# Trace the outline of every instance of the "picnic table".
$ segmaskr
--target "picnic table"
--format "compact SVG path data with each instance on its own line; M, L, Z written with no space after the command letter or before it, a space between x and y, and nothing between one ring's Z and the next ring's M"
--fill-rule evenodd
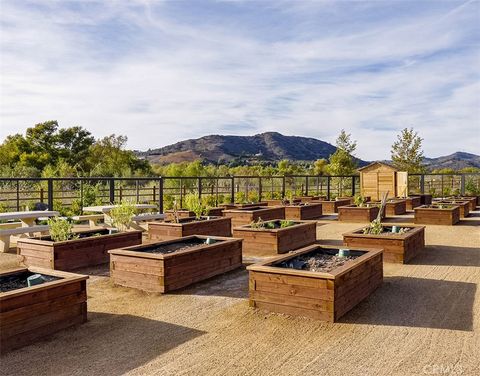
M16 220L14 222L0 223L0 252L8 251L10 246L10 238L12 235L25 236L25 233L32 237L35 232L43 233L49 230L49 225L36 225L34 220L41 218L59 216L59 212L55 211L24 211L22 212L10 212L0 213L0 222Z

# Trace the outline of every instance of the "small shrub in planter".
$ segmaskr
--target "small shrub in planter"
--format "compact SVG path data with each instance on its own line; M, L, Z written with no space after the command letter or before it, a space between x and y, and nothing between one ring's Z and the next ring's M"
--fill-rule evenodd
M383 256L384 262L401 263L406 263L420 253L425 248L425 226L399 226L388 224L376 223L372 226L365 227L343 234L343 241L345 246L352 247L357 247L380 248L384 250Z
M433 204L431 205L423 205L414 209L415 213L415 218L414 220L416 224L448 225L454 225L460 221L460 207L456 205L442 204Z
M346 250L335 247L316 245L311 245L290 254L247 267L249 271L249 298L250 306L269 311L292 315L309 317L326 321L334 322L371 294L383 281L382 249L352 248Z
M233 237L243 239L243 254L249 256L270 256L288 252L316 242L316 222L297 221L287 220L277 220L263 221L260 219L248 225L234 227L233 232Z
M23 346L35 343L40 339L68 327L87 322L87 311L86 276L32 267L32 268L19 268L0 272L0 315L1 319L0 342L0 354ZM36 281L37 284L33 285L27 281Z
M242 266L242 240L222 237L211 237L195 235L172 240L119 249L111 250L110 275L114 284L154 292L166 293L235 269Z

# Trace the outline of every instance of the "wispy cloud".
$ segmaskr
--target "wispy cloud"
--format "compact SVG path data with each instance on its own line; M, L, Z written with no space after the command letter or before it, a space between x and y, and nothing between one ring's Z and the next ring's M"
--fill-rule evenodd
M116 133L128 135L131 148L145 149L212 133L249 134L270 130L319 138L333 142L340 129L345 127L359 142L358 156L367 159L388 158L389 148L400 128L414 126L424 138L426 155L436 156L460 150L478 152L480 142L479 23L480 5L479 1L411 2L353 2L339 1L261 2L51 1L33 2L5 0L0 3L1 76L0 139L41 121L57 118L63 126L82 125L98 136Z

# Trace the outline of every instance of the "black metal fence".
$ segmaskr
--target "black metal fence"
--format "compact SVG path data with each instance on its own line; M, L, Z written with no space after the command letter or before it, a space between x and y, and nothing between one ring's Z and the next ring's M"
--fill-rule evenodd
M212 206L223 203L251 201L273 198L283 198L289 195L323 195L329 198L354 195L360 192L360 179L358 175L346 176L331 176L294 175L290 176L245 176L223 177L164 177L128 178L0 178L0 211L15 211L32 209L40 203L51 209L59 210L66 214L80 214L84 206L97 205L129 200L139 203L156 203L160 212L171 207L175 199L182 207L186 195L194 193L206 201ZM480 174L439 174L417 175L409 175L409 190L410 194L428 193L438 196L462 195L467 194L480 195Z

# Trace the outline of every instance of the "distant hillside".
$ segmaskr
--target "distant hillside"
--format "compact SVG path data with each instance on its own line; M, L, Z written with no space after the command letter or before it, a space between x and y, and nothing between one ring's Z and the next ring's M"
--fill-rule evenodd
M272 162L284 159L299 161L312 161L322 158L327 158L336 151L336 147L326 142L313 138L286 136L276 132L269 132L250 136L234 136L212 135L184 141L157 149L138 153L153 163L165 164L175 162L192 161L196 159L213 163L246 163L264 161ZM365 164L364 160L359 162L360 166Z
M467 167L473 167L480 168L480 156L464 152L457 152L447 156L443 156L435 158L425 158L424 162L428 170L441 169L445 168L449 168L457 170Z

